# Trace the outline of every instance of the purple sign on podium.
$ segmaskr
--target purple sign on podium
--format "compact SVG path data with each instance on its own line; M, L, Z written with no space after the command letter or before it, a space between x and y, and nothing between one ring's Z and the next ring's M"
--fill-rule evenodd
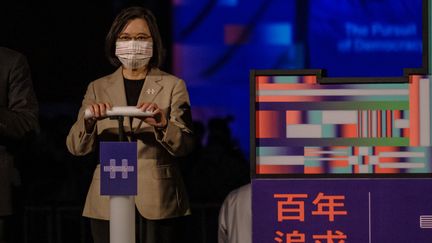
M100 142L100 160L101 164L100 168L101 180L101 195L137 195L137 142Z

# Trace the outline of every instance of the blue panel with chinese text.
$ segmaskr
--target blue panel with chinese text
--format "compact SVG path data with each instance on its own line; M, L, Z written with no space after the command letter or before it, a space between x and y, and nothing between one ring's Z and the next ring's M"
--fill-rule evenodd
M252 210L253 214L253 242L277 242L282 243L295 242L299 243L304 242L352 242L356 243L385 242L399 243L416 242L431 242L432 236L432 193L432 179L413 179L408 179L306 179L285 179L277 180L263 179L253 180Z

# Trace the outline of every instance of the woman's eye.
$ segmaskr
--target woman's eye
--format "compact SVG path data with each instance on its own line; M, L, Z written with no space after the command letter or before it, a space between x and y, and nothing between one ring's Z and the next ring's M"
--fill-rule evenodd
M132 39L131 38L126 36L123 36L119 37L119 40L127 41Z

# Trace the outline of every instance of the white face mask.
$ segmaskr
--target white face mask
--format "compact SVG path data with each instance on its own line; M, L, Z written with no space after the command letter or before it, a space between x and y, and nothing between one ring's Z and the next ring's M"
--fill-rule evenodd
M129 69L135 69L143 67L147 65L153 53L153 42L149 41L141 41L132 40L128 41L116 41L116 49L115 54L119 59L123 65L125 67Z

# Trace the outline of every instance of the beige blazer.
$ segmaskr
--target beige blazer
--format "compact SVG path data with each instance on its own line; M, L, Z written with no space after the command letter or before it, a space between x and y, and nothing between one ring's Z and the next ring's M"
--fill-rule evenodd
M134 136L138 145L138 194L135 198L136 207L142 216L149 219L161 219L190 214L189 202L177 162L177 157L185 155L193 149L193 142L191 128L191 117L189 96L184 81L158 69L151 69L147 76L140 94L138 103L145 102L154 102L162 109L169 121L167 128L162 132L136 118L124 118L125 135L130 141ZM66 143L69 151L76 156L87 154L95 150L98 145L98 141L117 141L118 127L116 120L105 119L98 121L93 133L86 133L84 126L84 111L88 104L99 102L109 102L114 106L127 106L122 71L120 67L112 74L94 81L89 84L80 109L77 120L69 131ZM83 216L100 219L109 219L109 196L100 196L100 164L94 171L93 179L88 192L84 209Z

